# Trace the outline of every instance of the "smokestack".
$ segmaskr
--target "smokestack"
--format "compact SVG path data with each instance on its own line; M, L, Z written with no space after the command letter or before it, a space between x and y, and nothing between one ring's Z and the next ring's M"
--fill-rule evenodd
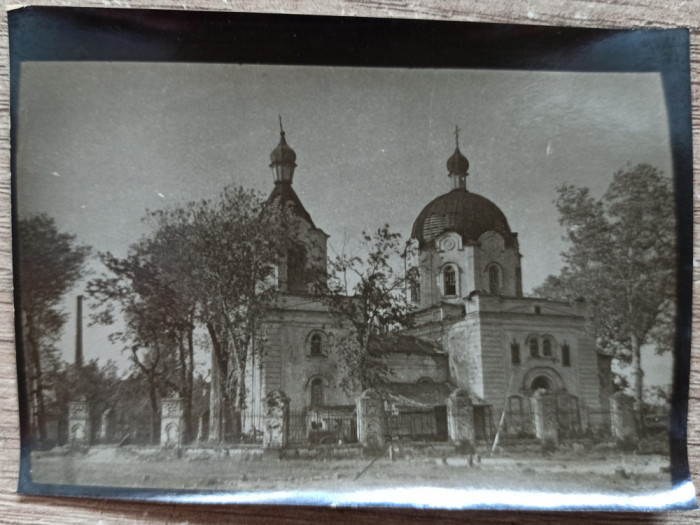
M77 299L77 309L76 332L75 360L75 366L78 368L82 367L83 363L83 351L82 328L82 308L83 296L78 294Z

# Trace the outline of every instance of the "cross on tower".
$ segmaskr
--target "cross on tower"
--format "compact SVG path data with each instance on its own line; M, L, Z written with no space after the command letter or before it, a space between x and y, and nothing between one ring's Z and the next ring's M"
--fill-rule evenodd
M459 147L459 141L458 143L460 129L456 124L455 129L455 133L454 131L455 137L456 147Z

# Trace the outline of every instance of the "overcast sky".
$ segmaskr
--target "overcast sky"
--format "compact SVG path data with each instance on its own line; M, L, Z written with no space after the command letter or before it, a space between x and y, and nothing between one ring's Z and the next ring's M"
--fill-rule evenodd
M17 197L20 217L43 211L56 219L59 229L74 233L97 251L110 250L121 256L145 230L141 220L145 211L216 195L230 183L269 192L273 186L268 156L279 140L278 114L282 115L288 141L298 154L294 187L317 226L330 235L330 246L340 247L344 236L351 241L364 229L374 229L386 223L407 237L419 212L430 200L450 189L445 162L454 150L454 126L461 126L460 145L470 164L467 188L490 199L503 210L513 231L518 232L523 260L523 284L526 293L561 268L562 234L555 205L556 188L565 182L588 186L596 196L603 194L616 170L645 161L671 173L668 122L659 74L562 73L470 70L388 69L240 65L34 62L22 64L18 134ZM105 330L85 328L85 356L120 359L119 350L105 341ZM664 383L671 357L647 361L659 376ZM75 333L71 318L61 345L72 356ZM73 308L76 292L66 302Z

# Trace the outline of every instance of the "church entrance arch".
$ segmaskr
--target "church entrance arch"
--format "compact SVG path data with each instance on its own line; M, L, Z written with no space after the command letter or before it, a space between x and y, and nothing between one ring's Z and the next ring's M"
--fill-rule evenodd
M546 376L540 375L535 378L530 385L530 391L535 392L538 390L543 389L551 393L552 387L551 382Z
M553 368L547 367L534 367L526 373L521 386L522 391L527 392L531 395L540 389L544 389L549 393L562 393L567 391L565 384L560 375Z

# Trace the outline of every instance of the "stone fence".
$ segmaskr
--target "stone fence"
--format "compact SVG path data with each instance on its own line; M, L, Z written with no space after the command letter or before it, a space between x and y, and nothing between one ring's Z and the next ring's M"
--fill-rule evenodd
M380 391L376 389L367 389L356 399L357 438L360 444L366 449L373 450L380 449L385 446L389 438L388 419L385 409L385 400ZM274 391L267 395L265 402L265 421L263 439L264 448L275 449L281 449L289 444L289 398L281 391ZM466 441L473 442L475 437L474 424L473 403L470 393L463 389L453 391L447 400L447 424L449 440L454 443L458 443Z
M342 420L348 425L341 427L346 431L352 426L352 433L363 448L369 450L381 449L391 440L404 441L405 434L396 434L396 409L388 405L381 391L377 389L367 389L356 400L354 414L351 406L346 408L348 417ZM300 432L297 427L290 427L290 400L283 391L277 390L268 394L265 399L261 416L262 444L265 449L282 449L290 445L303 442L293 432ZM454 444L467 442L474 443L476 438L473 398L467 389L456 389L449 396L439 418L435 412L433 422L438 418L445 429L435 441L448 441ZM558 396L542 390L535 393L531 400L533 423L536 437L540 440L558 443L567 427L562 425ZM638 441L638 435L631 397L620 392L610 396L610 430L614 439ZM160 445L164 447L181 447L183 443L183 401L176 396L162 400L161 414ZM69 443L74 446L89 446L91 434L90 405L83 397L69 403ZM108 410L101 414L97 436L98 440L104 443L113 425L113 412ZM414 422L433 414L426 409L425 413L418 411ZM338 424L337 418L330 417L331 422ZM312 431L306 428L305 435Z

